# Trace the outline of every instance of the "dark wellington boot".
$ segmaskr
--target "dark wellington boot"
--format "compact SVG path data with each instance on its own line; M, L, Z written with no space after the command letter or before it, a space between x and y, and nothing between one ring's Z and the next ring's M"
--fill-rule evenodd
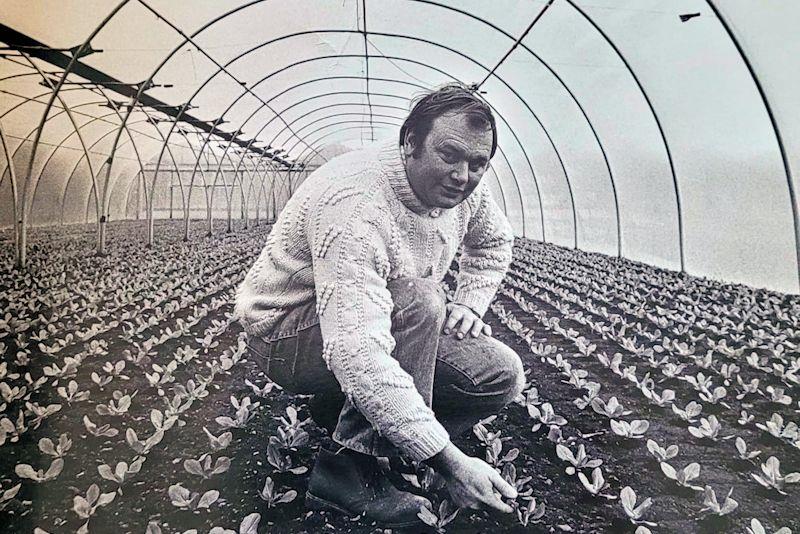
M422 506L432 507L431 503L426 498L411 493L398 490L380 470L375 458L345 449L336 454L321 448L310 478L306 498L306 506L312 509L335 511L351 516L361 515L386 527L399 528L414 526L422 523L417 514Z

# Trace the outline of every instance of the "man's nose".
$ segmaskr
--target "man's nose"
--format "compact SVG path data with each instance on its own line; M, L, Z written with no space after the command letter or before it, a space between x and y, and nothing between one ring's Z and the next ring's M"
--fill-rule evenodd
M468 181L469 173L468 166L468 162L464 161L460 161L455 164L451 173L452 179L457 182L459 186L464 184Z

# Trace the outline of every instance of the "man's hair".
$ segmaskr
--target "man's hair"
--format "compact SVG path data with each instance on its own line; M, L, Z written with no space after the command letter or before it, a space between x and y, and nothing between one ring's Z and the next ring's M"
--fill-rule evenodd
M454 82L442 86L428 93L417 96L412 102L413 108L400 129L400 146L404 144L407 132L413 132L418 143L414 151L423 144L432 127L433 121L438 117L451 112L466 114L470 127L481 129L492 129L492 144L490 158L495 154L497 143L497 132L495 120L492 111L486 102L477 95L477 91L458 82Z

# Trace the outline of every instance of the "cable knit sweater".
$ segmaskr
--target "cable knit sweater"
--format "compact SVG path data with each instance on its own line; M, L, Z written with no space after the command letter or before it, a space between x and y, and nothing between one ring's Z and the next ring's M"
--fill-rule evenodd
M510 226L483 180L465 201L449 210L424 206L410 187L396 142L385 142L335 158L310 175L296 191L281 212L261 254L238 289L235 313L249 335L270 339L273 330L290 308L314 300L324 342L323 357L349 399L383 436L413 459L424 460L443 450L450 438L416 389L411 378L391 355L396 343L390 332L393 303L386 282L399 277L429 277L441 282L459 247L463 244L454 302L468 306L483 316L510 264L513 238Z

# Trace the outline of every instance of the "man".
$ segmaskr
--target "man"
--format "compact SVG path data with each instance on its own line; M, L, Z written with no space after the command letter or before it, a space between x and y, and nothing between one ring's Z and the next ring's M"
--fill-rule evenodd
M491 328L481 320L510 263L513 237L510 226L481 179L497 146L496 126L490 108L468 88L452 83L419 99L401 129L400 147L396 141L342 155L323 165L303 182L281 212L263 250L238 290L236 312L247 330L251 352L270 378L291 392L315 395L310 404L312 418L329 431L341 448L335 452L321 449L310 478L306 505L365 516L391 528L416 524L419 507L430 504L427 499L395 488L379 468L375 456L404 456L428 464L441 474L455 503L462 507L489 507L510 513L501 496L516 498L516 491L486 462L463 453L449 440L507 404L524 388L523 369L518 354L491 336ZM453 302L448 303L440 283L457 251L463 246Z

